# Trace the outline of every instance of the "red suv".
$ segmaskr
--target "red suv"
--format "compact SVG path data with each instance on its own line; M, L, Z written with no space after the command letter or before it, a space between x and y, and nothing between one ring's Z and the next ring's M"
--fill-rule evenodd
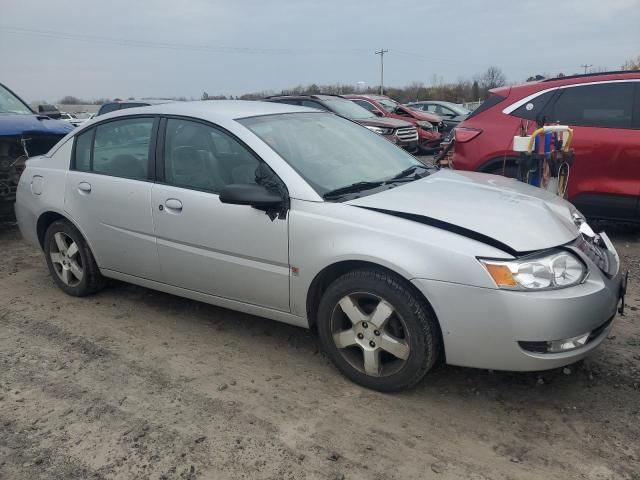
M361 95L353 94L344 96L378 116L394 118L407 121L415 125L418 131L418 147L423 152L431 152L440 148L440 144L442 140L442 132L444 125L442 118L434 114L426 112L412 110L383 95Z
M514 177L517 154L512 149L513 136L518 135L522 124L529 124L529 134L539 122L549 124L557 123L570 125L574 131L573 148L576 156L569 176L568 199L588 217L627 221L640 221L640 72L612 72L602 74L580 75L546 80L492 90L489 98L454 130L454 150L451 159L451 168L503 174Z

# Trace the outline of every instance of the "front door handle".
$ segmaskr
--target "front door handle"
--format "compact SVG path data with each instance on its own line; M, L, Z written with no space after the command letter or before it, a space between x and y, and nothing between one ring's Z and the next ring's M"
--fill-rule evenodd
M80 192L81 193L90 193L91 191L91 184L88 183L83 181L78 184L78 189Z
M180 212L182 210L183 206L181 201L177 199L173 198L168 198L170 199L165 200L165 206L168 210L176 212Z

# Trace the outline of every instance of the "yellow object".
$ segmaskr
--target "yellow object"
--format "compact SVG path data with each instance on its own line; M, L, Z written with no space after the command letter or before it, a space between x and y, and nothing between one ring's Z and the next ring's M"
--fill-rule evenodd
M573 131L570 127L562 125L551 125L539 128L533 132L529 139L528 149L528 153L532 153L534 145L535 138L539 135L550 132L558 132L567 133L568 137L563 146L563 151L567 152L569 150L573 136Z
M517 286L517 282L513 278L512 274L508 266L504 265L487 263L483 263L485 267L495 282L499 286L503 286L512 287Z

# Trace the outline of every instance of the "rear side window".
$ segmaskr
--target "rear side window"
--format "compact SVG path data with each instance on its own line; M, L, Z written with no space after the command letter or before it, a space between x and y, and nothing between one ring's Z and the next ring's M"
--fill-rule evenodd
M301 102L302 106L308 107L322 110L327 111L327 108L323 105L317 102L309 100L302 100Z
M512 115L520 118L534 121L543 120L543 117L549 117L549 111L548 107L553 97L558 94L558 90L552 90L554 91L547 92L534 98L525 104L521 106L512 112ZM552 121L551 118L547 118L548 121Z
M374 105L367 101L359 99L353 99L352 101L371 112L375 112L378 110L377 109Z
M503 101L506 98L496 94L492 94L491 96L486 99L483 103L470 114L467 118L468 119L472 118L477 115L493 107Z
M84 132L77 136L75 140L75 148L74 161L75 169L79 171L90 171L91 167L90 163L94 129L89 130Z
M117 103L109 103L107 104L103 104L99 110L98 115L102 115L108 113L118 110L121 106Z
M105 123L96 127L93 153L92 172L114 176L141 180L147 178L148 170L150 145L154 121L154 118L132 118Z
M557 121L563 124L598 127L621 128L631 128L632 120L634 85L630 82L625 83L613 83L579 86L562 89L560 95L553 108L552 121Z

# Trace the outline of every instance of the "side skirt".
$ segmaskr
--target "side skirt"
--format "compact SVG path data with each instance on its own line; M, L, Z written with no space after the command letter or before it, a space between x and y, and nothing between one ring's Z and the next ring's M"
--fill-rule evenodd
M100 269L100 272L106 277L179 296L221 307L289 324L298 327L309 328L309 324L307 319L296 315L255 305L199 292L170 285L130 275L107 269Z

